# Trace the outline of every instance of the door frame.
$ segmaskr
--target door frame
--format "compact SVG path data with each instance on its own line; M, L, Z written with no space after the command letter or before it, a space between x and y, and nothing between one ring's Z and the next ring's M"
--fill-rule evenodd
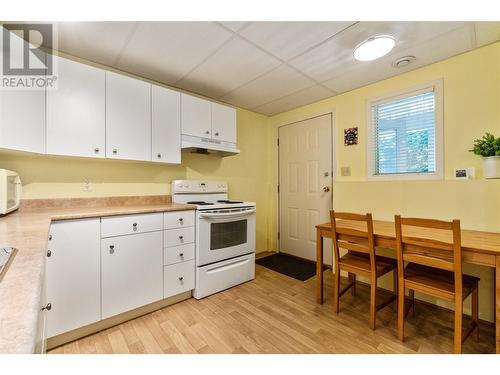
M276 146L277 144L276 153L276 178L275 182L277 187L276 192L277 201L276 202L276 224L277 222L276 231L276 248L275 253L279 254L281 252L280 241L280 223L281 219L280 210L280 193L278 189L280 178L280 170L279 165L280 161L279 156L279 128L285 126L292 125L304 121L330 114L331 116L331 148L330 152L331 154L332 178L331 201L331 205L330 209L333 209L333 183L335 182L337 173L335 151L335 107L330 109L311 113L295 117L285 121L279 122L274 125L277 129Z

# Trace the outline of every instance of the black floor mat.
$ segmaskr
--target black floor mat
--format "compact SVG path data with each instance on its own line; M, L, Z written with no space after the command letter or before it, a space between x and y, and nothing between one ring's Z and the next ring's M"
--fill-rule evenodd
M269 269L299 280L304 281L312 277L316 274L316 263L280 253L261 258L256 260L256 264L260 265Z

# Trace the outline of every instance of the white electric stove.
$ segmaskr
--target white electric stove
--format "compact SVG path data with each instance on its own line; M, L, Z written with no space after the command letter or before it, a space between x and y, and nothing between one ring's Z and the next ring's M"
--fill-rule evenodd
M199 180L174 180L172 184L172 195L174 203L186 203L196 205L196 281L193 296L199 299L255 278L255 237L256 229L255 225L256 203L228 199L228 183L221 181Z

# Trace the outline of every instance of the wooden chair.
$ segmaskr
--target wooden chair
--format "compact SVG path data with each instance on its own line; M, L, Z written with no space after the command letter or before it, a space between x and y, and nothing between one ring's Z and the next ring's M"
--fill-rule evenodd
M356 275L363 276L370 279L370 313L369 324L371 329L375 329L376 325L376 312L397 299L397 260L376 255L374 244L373 222L371 213L363 215L343 212L336 212L332 210L330 213L332 230L333 250L335 262L334 305L335 312L339 313L340 297L348 290L352 287L352 294L355 295L356 289ZM394 287L395 295L379 305L376 304L377 278L393 270L394 278ZM350 284L342 290L340 290L340 274L342 270L348 272ZM366 222L366 231L349 228L347 224L349 221L362 222ZM340 248L348 250L347 254L341 257L339 251ZM344 220L346 225L343 228L342 223L337 223L337 220Z
M418 291L438 298L442 298L455 303L454 348L454 353L462 353L462 344L472 332L476 329L476 340L479 340L478 319L478 288L479 278L462 274L460 221L455 219L451 222L428 219L404 218L396 214L395 222L397 250L399 295L398 302L398 338L403 341L404 337L404 320L410 308L415 314L414 297L414 291ZM408 236L403 235L403 226L408 226L408 230L418 234L424 234L420 228L426 228L423 230L440 230L452 236L452 243L422 237ZM466 334L462 337L462 325L463 301L472 293L472 324ZM410 303L406 309L404 308L405 288L410 289ZM407 266L403 267L405 262L409 262Z

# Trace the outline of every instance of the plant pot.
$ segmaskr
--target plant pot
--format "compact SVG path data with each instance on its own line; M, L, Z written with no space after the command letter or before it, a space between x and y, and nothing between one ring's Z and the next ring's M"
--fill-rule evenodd
M488 157L484 157L483 160L483 173L485 178L490 179L500 178L500 156L492 156Z

